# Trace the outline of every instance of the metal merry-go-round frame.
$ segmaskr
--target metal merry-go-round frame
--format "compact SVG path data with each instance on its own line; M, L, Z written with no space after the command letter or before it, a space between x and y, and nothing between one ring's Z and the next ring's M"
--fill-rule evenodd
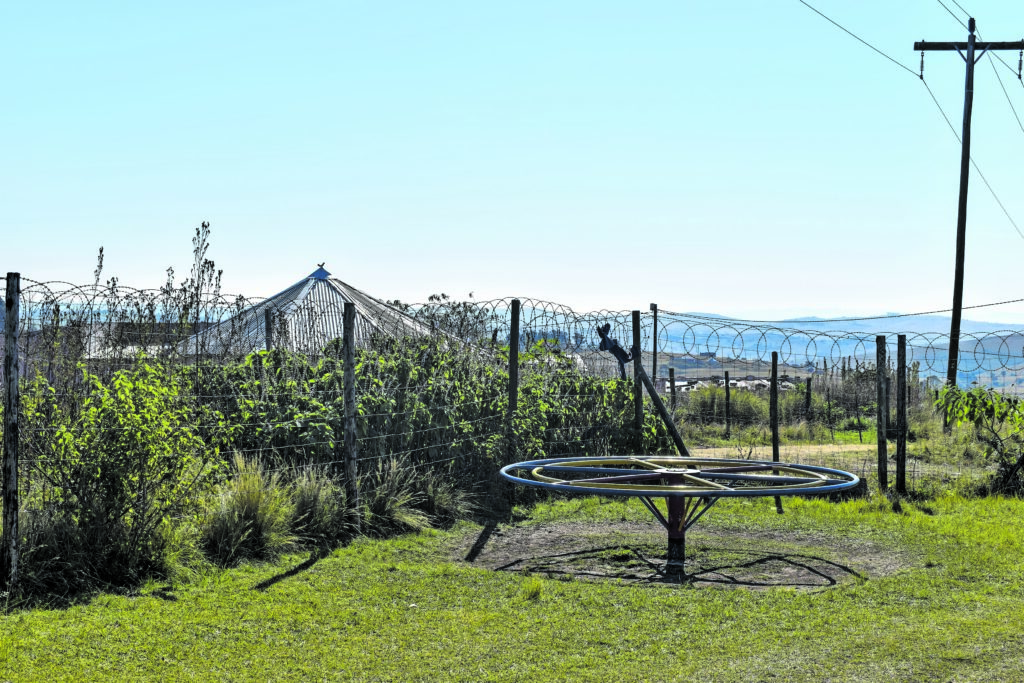
M723 498L734 498L825 495L856 487L860 480L856 475L840 470L817 466L737 459L654 456L579 457L551 458L515 463L502 468L499 474L511 482L570 493L638 498L668 532L667 573L684 573L686 533L713 505ZM666 515L655 503L655 498L666 498Z
M667 574L684 574L686 532L721 498L739 498L826 495L856 487L861 481L856 475L840 470L818 466L738 459L692 457L667 410L642 366L638 362L633 369L645 387L672 437L680 456L646 455L599 457L584 456L543 459L514 463L500 469L501 476L514 483L570 493L638 498L668 531ZM636 360L641 356L636 346L628 352L609 336L609 324L597 329L601 339L600 350L608 351L618 360L621 376L625 380L625 364ZM662 512L654 502L654 498L665 498L667 514Z

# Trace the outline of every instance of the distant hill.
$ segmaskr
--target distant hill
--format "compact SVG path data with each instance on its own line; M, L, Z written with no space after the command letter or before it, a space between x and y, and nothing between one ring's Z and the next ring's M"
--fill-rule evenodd
M703 318L711 318L748 324L758 327L778 327L822 332L831 331L849 332L866 334L903 333L948 334L951 322L950 316L936 315L906 315L893 313L881 318L874 317L870 318L851 317L845 318L823 318L816 316L807 316L791 318L785 320L761 323L752 323L746 320L713 313L684 313L683 316L693 316ZM962 333L986 333L1016 331L1024 331L1024 323L1015 324L986 322L982 321L963 319L961 323Z

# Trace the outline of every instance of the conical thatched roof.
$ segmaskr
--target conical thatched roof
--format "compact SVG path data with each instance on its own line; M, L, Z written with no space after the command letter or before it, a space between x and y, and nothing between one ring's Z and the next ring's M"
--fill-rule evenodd
M343 337L343 315L345 302L352 302L356 304L355 342L362 345L377 334L393 337L430 335L430 328L395 308L336 278L321 266L310 275L277 294L246 309L232 318L212 326L195 335L185 342L184 352L206 354L247 353L273 346L305 353L317 353L331 341Z

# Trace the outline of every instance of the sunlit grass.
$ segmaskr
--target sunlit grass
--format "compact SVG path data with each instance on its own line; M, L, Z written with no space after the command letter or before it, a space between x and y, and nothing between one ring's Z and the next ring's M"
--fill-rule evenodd
M822 500L785 499L785 515L776 514L771 499L722 502L702 522L714 547L714 531L738 528L800 533L833 544L866 539L914 558L898 573L804 593L785 587L758 591L709 589L683 585L628 585L611 582L562 581L480 569L457 560L451 551L457 539L474 538L481 527L463 522L448 532L428 531L383 541L360 539L315 563L290 555L279 563L210 571L190 585L166 591L154 584L137 597L103 595L72 609L14 612L0 618L0 680L35 680L316 679L367 680L723 680L1014 680L1024 668L1024 649L1020 648L1019 615L1024 604L1024 501L997 498L966 500L951 494L920 505L904 501L896 513L889 498L878 496L834 505ZM556 500L538 506L523 523L579 522L599 531L603 522L649 519L637 502L585 498Z

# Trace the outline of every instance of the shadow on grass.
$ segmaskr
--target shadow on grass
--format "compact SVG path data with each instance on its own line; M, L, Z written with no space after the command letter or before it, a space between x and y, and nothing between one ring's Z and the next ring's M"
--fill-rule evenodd
M314 550L308 559L292 568L286 571L269 578L253 586L253 590L264 591L276 584L284 580L295 576L309 569L322 559L326 557L330 554L330 550Z
M494 569L498 571L545 574L552 578L578 578L588 580L614 580L644 584L682 584L759 589L775 587L789 587L801 589L821 589L836 585L845 580L865 580L865 576L848 566L814 555L791 553L764 552L743 548L718 548L693 552L687 560L684 573L667 568L664 553L649 557L650 548L627 545L613 545L561 553L517 558Z

